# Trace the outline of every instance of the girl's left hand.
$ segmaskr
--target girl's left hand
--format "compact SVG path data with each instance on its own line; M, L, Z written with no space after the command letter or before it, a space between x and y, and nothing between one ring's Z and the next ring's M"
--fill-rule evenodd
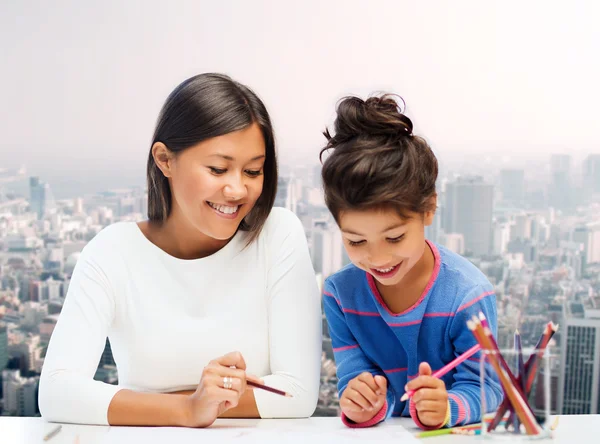
M406 390L416 390L410 401L415 404L419 421L424 425L430 427L442 426L446 417L448 405L448 394L444 382L440 379L431 376L432 372L430 365L426 362L422 362L419 367L419 376L406 385Z

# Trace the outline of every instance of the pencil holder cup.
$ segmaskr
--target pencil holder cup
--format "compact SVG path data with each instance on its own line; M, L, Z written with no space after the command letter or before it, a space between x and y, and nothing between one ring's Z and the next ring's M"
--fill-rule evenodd
M482 412L486 413L481 424L480 434L484 439L509 440L515 442L550 438L556 424L552 415L556 414L558 379L560 364L558 357L548 349L523 348L520 353L514 349L485 350L480 354L479 363L481 400Z

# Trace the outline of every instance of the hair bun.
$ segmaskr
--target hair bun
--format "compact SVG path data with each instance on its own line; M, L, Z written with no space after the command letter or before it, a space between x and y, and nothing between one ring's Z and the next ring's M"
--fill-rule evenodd
M334 125L337 142L363 136L383 136L387 138L399 138L412 136L413 125L410 119L401 112L398 102L389 93L380 97L370 97L365 101L357 97L345 97L339 104L337 110L337 117Z

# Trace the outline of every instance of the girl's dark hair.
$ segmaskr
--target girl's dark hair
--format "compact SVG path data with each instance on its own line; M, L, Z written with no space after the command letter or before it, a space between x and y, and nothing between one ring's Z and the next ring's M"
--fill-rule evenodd
M320 152L321 162L325 151L334 150L323 163L322 176L326 205L338 223L341 211L393 208L403 218L409 217L408 212L421 213L435 210L435 201L431 198L436 195L435 184L438 172L437 159L425 139L412 134L413 126L411 121L399 108L398 103L391 94L385 94L380 97L370 97L365 101L357 97L346 97L339 102L334 127L335 135L331 136L327 129L323 132L329 143Z
M179 153L205 140L243 129L255 123L260 127L264 138L266 150L265 155L263 190L254 207L241 223L240 229L251 232L248 243L252 242L259 234L273 206L277 189L278 176L275 146L273 131L269 115L263 103L252 90L222 74L206 73L195 76L184 81L170 94L161 110L152 141L152 145L160 141L172 152ZM155 163L151 148L147 163L148 215L151 222L164 223L172 210L172 197L168 180Z

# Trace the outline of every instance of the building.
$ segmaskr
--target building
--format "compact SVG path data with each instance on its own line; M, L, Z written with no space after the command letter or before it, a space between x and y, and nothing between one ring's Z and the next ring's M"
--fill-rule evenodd
M523 169L502 169L500 172L500 188L502 200L507 203L518 206L523 203L525 195L525 177L524 179L525 174Z
M39 379L38 377L26 378L22 377L19 370L4 370L2 374L3 389L4 409L3 414L10 416L37 416L38 411L37 394Z
M464 236L458 233L444 233L439 236L439 243L451 251L460 255L464 254L465 247Z
M296 214L298 205L301 195L301 183L295 179L293 175L289 178L283 177L278 178L277 192L274 205L276 207L282 207L287 209Z
M571 178L571 169L572 159L570 155L560 154L550 156L550 182L548 192L548 201L550 206L560 209L569 209L573 207L573 198Z
M311 232L311 259L316 273L321 273L324 280L350 262L344 247L341 234L337 225L326 220L314 220Z
M103 352L99 363L99 367L109 367L114 366L116 365L113 357L112 352L111 346L109 341L107 337L105 344L105 348Z
M0 373L5 369L7 365L9 360L8 343L8 333L6 324L0 322Z
M573 241L579 243L583 246L583 255L584 267L590 264L600 263L600 222L595 222L575 227L573 234Z
M40 373L43 362L41 358L42 346L40 336L29 334L23 341L9 346L9 352L11 356L18 357L20 362L20 369L22 374L36 373Z
M600 154L592 154L587 156L583 163L583 179L584 189L588 196L592 197L600 194Z
M40 181L38 177L30 177L30 208L36 215L38 219L41 219L55 209L55 202L49 184Z
M50 315L50 314L44 318L39 326L40 338L42 343L48 343L55 328L58 321L59 314Z
M493 197L494 189L493 185L486 183L481 176L461 177L446 185L445 199L444 224L443 228L446 233L456 233L464 235L465 252L477 256L488 255L492 248L492 229Z
M600 310L589 310L580 303L566 303L562 325L560 370L558 394L558 409L563 414L600 414Z
M510 241L511 229L511 224L507 222L496 222L493 227L492 246L492 254L496 256L501 256L508 251L508 245Z

